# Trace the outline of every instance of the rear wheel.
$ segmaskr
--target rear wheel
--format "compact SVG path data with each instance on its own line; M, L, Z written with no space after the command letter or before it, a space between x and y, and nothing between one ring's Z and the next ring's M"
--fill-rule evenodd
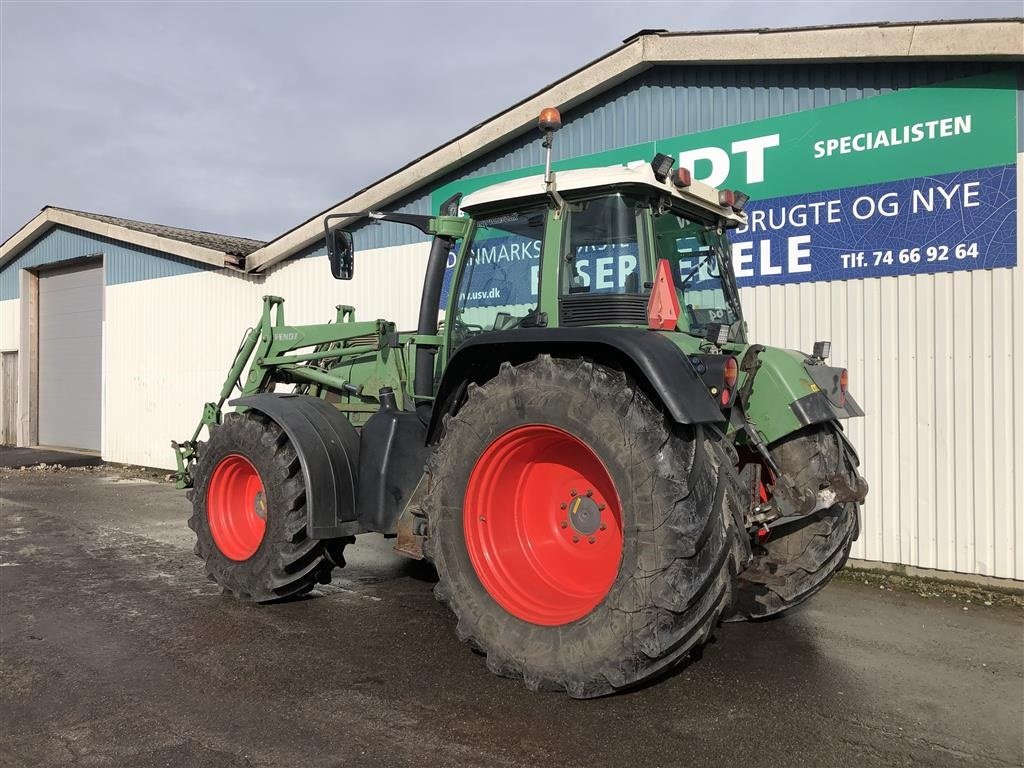
M308 538L305 486L298 458L287 436L276 423L258 412L250 411L243 415L227 414L222 425L213 429L210 441L202 447L191 494L193 513L188 522L197 535L195 554L203 560L209 577L237 598L257 602L267 602L307 592L317 583L329 583L332 567L343 565L342 550L351 539L323 541Z
M516 367L505 364L495 378L478 388L471 385L467 402L447 424L445 436L430 462L431 489L424 503L430 525L426 549L439 574L435 595L456 613L458 636L486 655L488 668L497 674L523 679L529 688L563 690L576 697L592 697L635 686L672 669L707 638L733 598L736 486L715 434L673 425L624 374L589 362L554 360L545 356Z
M843 501L814 513L801 520L775 530L767 541L753 546L753 560L739 576L735 619L765 618L795 607L825 587L846 563L853 543L859 535L859 503ZM781 469L799 485L817 490L831 479L841 475L850 485L855 485L857 458L833 425L822 425L800 430L771 447L772 456Z

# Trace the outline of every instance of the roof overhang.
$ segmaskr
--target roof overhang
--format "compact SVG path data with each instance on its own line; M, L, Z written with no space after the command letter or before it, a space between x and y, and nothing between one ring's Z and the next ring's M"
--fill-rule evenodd
M64 226L172 255L196 262L220 268L228 268L241 272L238 257L221 251L116 225L61 209L47 206L0 246L0 268L12 260L26 247L55 226Z
M256 250L246 260L247 271L260 271L289 257L323 237L322 217L335 212L380 209L534 127L541 108L553 105L565 111L647 69L660 65L683 65L824 62L868 62L890 60L1019 60L1024 58L1024 18L986 21L960 21L768 30L687 33L643 32L628 39L623 45L407 165ZM337 222L342 226L354 222L354 218Z

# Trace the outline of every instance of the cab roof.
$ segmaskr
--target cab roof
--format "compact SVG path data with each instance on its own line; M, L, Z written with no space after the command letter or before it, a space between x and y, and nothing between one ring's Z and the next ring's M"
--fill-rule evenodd
M719 205L719 190L695 179L684 189L676 188L670 180L659 181L649 163L637 161L629 164L553 172L557 192L563 195L591 190L596 192L626 187L645 187L701 210L716 218L725 220L728 229L746 224L746 214L735 212L731 207ZM461 210L471 214L484 209L491 209L503 203L540 198L546 195L543 173L495 184L466 195L461 202Z

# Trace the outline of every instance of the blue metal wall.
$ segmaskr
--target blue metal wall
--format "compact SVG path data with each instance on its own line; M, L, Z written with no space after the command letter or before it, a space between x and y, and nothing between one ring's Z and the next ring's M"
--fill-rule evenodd
M33 243L16 258L0 269L0 300L18 298L20 289L19 273L21 269L41 266L101 254L105 257L105 272L107 285L172 276L213 269L166 253L125 243L72 228L59 226L52 229Z
M901 89L924 86L1014 66L1005 62L914 62L898 63L719 66L714 67L668 66L652 68L562 115L564 124L555 142L554 159L585 155L662 138L673 137L866 98ZM432 190L451 181L540 165L544 161L538 132L530 131L440 180L402 199L391 209L429 215ZM412 228L386 223L365 225L356 232L357 247L365 249L419 242L425 238ZM1018 107L1019 146L1024 146L1024 120Z

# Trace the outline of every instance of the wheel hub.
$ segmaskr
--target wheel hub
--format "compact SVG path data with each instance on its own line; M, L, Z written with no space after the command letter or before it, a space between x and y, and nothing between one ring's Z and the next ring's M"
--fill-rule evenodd
M483 452L472 471L465 495L463 525L468 555L484 588L508 613L531 623L555 627L586 616L604 600L616 579L622 555L623 540L620 502L610 474L592 449L577 436L549 425L528 425L510 430L493 441Z
M572 528L578 533L589 536L597 532L601 525L601 512L596 501L590 496L576 496L569 504L569 521Z

